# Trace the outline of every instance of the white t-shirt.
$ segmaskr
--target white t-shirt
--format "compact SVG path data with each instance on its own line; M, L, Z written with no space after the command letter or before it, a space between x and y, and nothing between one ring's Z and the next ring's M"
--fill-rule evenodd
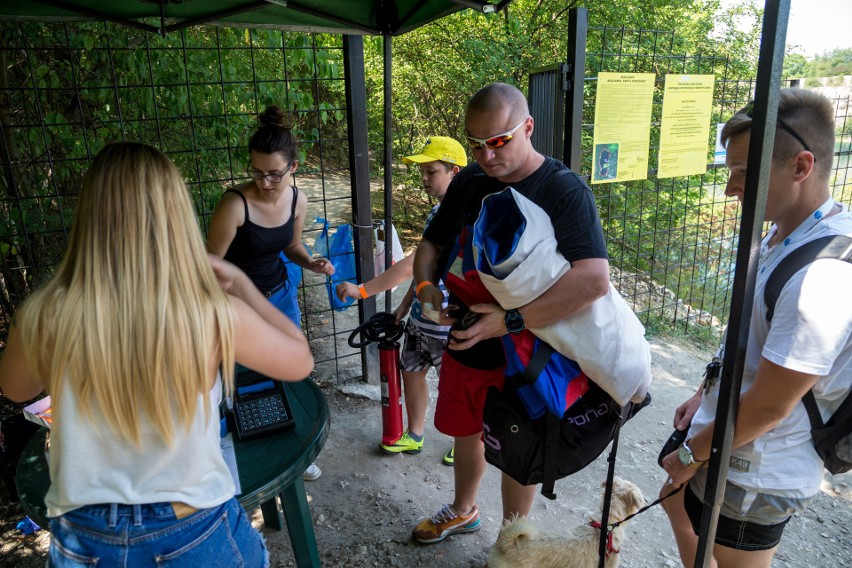
M852 263L831 259L818 260L798 271L782 289L777 302L771 326L766 318L764 291L768 278L781 259L800 246L817 238L839 234L852 236L852 214L844 207L841 213L823 219L798 240L781 251L768 250L765 266L759 265L743 372L741 393L751 388L761 357L787 369L821 376L813 388L823 419L830 417L852 387ZM732 451L728 479L739 486L800 497L809 497L818 493L823 476L823 465L812 445L809 420L803 404L799 402L792 412L767 433L750 443ZM719 392L719 381L703 398L701 406L693 419L690 436L714 421ZM763 241L768 242L774 232L774 227Z
M198 509L212 508L225 502L235 494L235 485L221 452L220 437L219 403L222 398L221 380L217 380L209 396L210 401L207 413L203 412L202 395L198 397L198 408L188 431L176 424L171 447L149 420L143 420L141 449L120 438L106 425L98 408L93 408L93 420L80 414L76 398L66 382L61 399L61 413L54 413L49 458L51 484L45 499L48 517L56 517L86 505L115 503L122 504L143 504L163 502L181 502Z

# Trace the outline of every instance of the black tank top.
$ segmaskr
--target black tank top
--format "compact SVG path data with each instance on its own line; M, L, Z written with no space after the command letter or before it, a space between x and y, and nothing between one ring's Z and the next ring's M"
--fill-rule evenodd
M245 209L245 219L243 225L237 228L235 236L226 253L224 258L242 269L262 293L267 292L286 280L287 276L286 268L279 255L292 242L295 212L298 192L296 188L292 187L293 194L290 218L281 226L270 228L260 226L250 221L248 204L246 198L239 190L233 189L225 191L235 193L242 198Z

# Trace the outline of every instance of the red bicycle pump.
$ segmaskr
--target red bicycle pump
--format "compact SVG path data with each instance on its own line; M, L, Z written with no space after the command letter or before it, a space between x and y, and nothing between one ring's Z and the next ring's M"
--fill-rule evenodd
M379 343L381 399L382 409L382 444L391 445L403 435L401 389L400 371L399 367L400 347L398 341L389 344Z
M400 366L400 345L397 340L402 336L405 327L400 323L396 323L394 315L386 312L379 312L354 330L347 341L352 348L361 348L371 343L378 343L380 370L380 378L382 413L382 444L390 445L397 441L403 434L401 381ZM362 341L355 341L358 335L362 336Z

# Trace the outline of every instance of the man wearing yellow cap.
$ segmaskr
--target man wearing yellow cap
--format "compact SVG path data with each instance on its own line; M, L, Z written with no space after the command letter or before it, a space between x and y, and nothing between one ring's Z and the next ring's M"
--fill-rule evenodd
M440 325L428 317L430 313L435 317L446 304L447 292L441 283L440 288L444 294L444 306L426 306L426 312L415 296L413 282L394 314L398 323L411 311L411 315L406 326L404 347L401 355L403 384L408 422L408 428L400 439L389 445L380 444L381 449L388 453L420 453L423 447L425 419L428 397L427 372L433 365L440 374L442 356L446 346L449 326ZM424 190L430 198L442 200L452 179L468 162L463 146L452 137L432 136L427 141L420 153L402 158L405 164L418 164ZM335 291L341 300L348 298L365 299L372 295L388 290L412 277L414 254L411 254L375 278L358 285L348 282L339 283ZM453 448L443 457L443 464L453 465ZM426 221L426 227L441 205L437 204L432 209Z

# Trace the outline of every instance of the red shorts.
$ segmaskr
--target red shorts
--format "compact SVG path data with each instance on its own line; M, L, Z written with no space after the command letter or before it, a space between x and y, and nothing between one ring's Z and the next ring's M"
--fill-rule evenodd
M454 437L465 437L480 433L483 429L483 410L488 386L494 386L503 389L505 368L486 370L474 369L461 364L446 352L443 355L441 372L439 377L438 390L434 423L437 429L443 434Z

